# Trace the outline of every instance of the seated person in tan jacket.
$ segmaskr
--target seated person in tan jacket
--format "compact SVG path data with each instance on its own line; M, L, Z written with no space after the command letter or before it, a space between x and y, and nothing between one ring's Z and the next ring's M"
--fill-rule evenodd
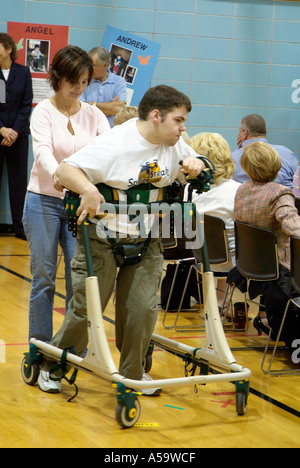
M291 293L289 277L290 263L290 236L300 238L300 218L295 207L295 199L292 189L277 183L273 182L281 166L280 158L276 150L266 143L262 142L256 142L246 146L241 161L242 168L251 179L240 186L236 194L235 200L234 215L236 220L273 231L277 236L280 271L279 280L270 282L254 282L252 294L256 294L255 297L262 293L260 313L253 323L259 331L268 332L268 326L271 326L274 332L278 331L287 300ZM287 331L288 323L285 328L287 333L284 340L289 346L291 338ZM290 328L297 328L298 338L300 334L300 322L295 324ZM233 274L241 277L235 268L229 278L230 282Z

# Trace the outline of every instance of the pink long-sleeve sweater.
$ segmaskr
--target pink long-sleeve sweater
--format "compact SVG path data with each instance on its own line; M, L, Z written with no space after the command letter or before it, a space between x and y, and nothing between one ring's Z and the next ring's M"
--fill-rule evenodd
M69 118L57 110L48 98L37 105L32 113L31 122L31 129L33 148L34 163L32 168L28 186L28 190L35 193L61 198L63 194L54 189L52 181L52 176L60 162L85 146L95 137L100 134L111 131L110 126L106 117L98 108L82 101L80 111L70 117L74 135L68 130L68 124Z

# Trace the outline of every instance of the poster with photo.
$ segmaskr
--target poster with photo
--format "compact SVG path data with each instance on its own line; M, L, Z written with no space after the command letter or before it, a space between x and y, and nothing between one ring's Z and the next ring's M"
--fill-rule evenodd
M102 46L109 50L112 56L110 71L124 77L127 83L127 105L137 106L150 85L159 54L161 45L152 41L116 28L109 26L106 29L104 37L102 42Z
M67 26L46 25L40 24L8 22L7 33L14 39L17 46L18 54L18 63L28 66L32 75L34 97L33 102L34 105L51 96L53 92L48 82L48 71L55 53L60 49L68 44L69 30Z

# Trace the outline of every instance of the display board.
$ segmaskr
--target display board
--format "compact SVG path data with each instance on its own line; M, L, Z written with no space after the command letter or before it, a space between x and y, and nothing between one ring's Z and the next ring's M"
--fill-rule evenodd
M7 32L14 40L17 46L18 54L18 63L25 65L29 67L32 75L33 87L33 92L34 96L33 103L35 105L44 99L51 96L53 92L47 80L49 67L56 52L68 44L69 32L69 27L65 26L49 25L25 23L8 22Z
M141 37L113 27L107 26L104 37L102 42L102 46L109 50L112 58L110 71L124 77L127 83L127 105L138 106L141 99L149 87L160 51L160 44L154 42Z

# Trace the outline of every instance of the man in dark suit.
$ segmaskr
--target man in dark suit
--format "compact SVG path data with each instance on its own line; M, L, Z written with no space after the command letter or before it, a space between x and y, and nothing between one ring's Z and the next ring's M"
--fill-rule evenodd
M31 112L33 96L31 75L28 67L16 63L17 55L17 50L14 40L8 35L4 33L0 33L0 190L4 161L6 162L8 175L10 204L14 232L17 237L26 239L23 228L22 221L23 208L27 184L28 150L29 120Z

